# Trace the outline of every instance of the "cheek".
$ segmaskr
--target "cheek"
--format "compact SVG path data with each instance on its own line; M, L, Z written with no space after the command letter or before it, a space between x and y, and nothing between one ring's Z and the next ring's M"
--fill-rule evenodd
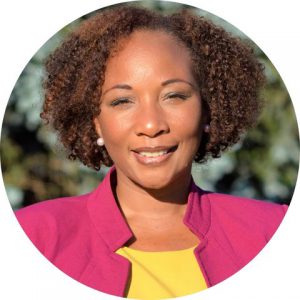
M188 117L186 116L177 122L178 132L178 138L182 141L181 148L181 157L184 163L188 165L192 162L196 154L200 144L202 135L202 127L201 111L196 109L194 112L190 113Z
M123 114L107 112L103 110L102 112L103 114L100 120L101 132L104 139L105 147L113 162L117 165L124 164L127 160L123 158L127 157L130 143L132 136L132 130L130 121L128 117L125 117L129 114Z
M124 139L124 132L126 129L121 121L119 119L107 116L104 116L100 121L101 130L102 136L104 139L105 145L108 151L110 152L110 148L112 151L115 147L119 147L121 143Z
M186 109L179 112L175 115L173 117L173 125L176 130L181 137L189 138L193 138L200 139L201 134L202 130L202 124L201 109L200 105L191 105Z

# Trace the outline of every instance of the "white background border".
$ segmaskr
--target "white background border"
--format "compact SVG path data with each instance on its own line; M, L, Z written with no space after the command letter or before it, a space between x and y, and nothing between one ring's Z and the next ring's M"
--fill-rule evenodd
M208 11L228 21L246 34L264 51L280 73L287 87L299 118L299 106L300 66L299 62L300 46L300 26L297 1L261 1L257 0L245 1L225 0L200 1L180 1ZM2 121L7 101L17 79L24 67L37 50L54 34L65 25L86 13L117 1L70 1L66 0L38 1L30 0L22 1L12 0L0 2L1 12L0 24L1 36L0 74L1 90L0 117ZM97 299L113 299L76 282L54 267L32 246L15 219L6 196L2 180L0 180L0 242L0 299L10 300L15 299L29 300L54 299L90 300ZM300 275L300 240L298 231L299 225L299 187L298 187L287 215L275 236L254 261L234 276L220 284L195 296L184 298L191 299L238 299L287 300L300 299L299 279Z

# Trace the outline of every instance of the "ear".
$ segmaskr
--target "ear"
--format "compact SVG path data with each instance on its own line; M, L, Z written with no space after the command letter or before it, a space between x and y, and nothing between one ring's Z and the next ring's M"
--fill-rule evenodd
M101 137L102 137L102 133L100 124L99 117L95 117L93 121L94 122L95 130L98 136Z

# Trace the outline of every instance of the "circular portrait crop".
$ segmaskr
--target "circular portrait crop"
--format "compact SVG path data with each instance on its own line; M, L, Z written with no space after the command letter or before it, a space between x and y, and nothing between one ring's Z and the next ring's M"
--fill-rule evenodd
M140 299L162 299L189 295L211 288L241 270L265 247L283 220L294 191L298 170L299 148L298 128L290 97L278 73L267 57L247 36L225 21L203 10L182 4L162 1L143 1L118 4L95 11L76 20L57 33L34 55L21 74L10 97L4 118L1 139L1 164L6 191L18 222L35 247L56 267L75 280L97 291L120 297Z

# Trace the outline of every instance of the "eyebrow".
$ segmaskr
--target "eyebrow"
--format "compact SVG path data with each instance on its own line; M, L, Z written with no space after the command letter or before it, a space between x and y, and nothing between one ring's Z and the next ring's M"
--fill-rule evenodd
M161 83L161 86L165 86L170 84L178 82L182 82L188 84L193 88L196 89L194 85L188 81L182 79L176 78L172 79L170 79L165 81ZM132 90L132 87L130 85L126 84L117 84L113 86L105 91L102 95L104 95L108 92L113 89L119 89Z
M195 86L190 82L182 79L176 78L174 79L170 79L163 82L162 83L161 85L163 86L167 86L166 85L178 82L182 82L188 84L193 88L195 89Z
M122 89L131 90L132 88L132 87L126 84L119 84L115 85L105 91L103 94L104 95L108 92L113 89Z

